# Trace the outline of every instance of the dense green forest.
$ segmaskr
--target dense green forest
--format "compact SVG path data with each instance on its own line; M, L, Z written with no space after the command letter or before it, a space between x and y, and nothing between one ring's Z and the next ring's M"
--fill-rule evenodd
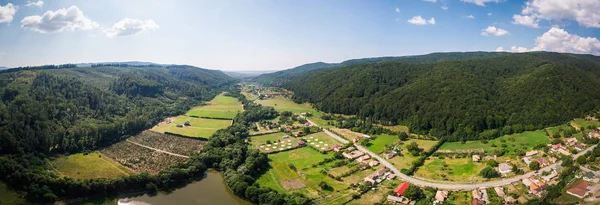
M530 53L499 55L494 57L429 63L385 62L360 64L334 69L321 70L300 75L283 84L283 87L294 91L296 102L309 101L317 108L326 112L345 114L355 114L361 118L384 124L401 124L408 125L412 132L448 138L448 140L489 139L500 135L537 129L547 126L561 124L575 117L581 117L600 108L600 56L538 52Z
M261 75L253 78L253 80L262 84L273 86L280 86L281 84L301 75L325 69L334 68L338 68L346 66L369 63L392 62L417 63L429 63L453 60L476 59L491 57L496 56L506 55L509 53L499 52L453 52L451 53L434 53L423 55L392 57L381 57L371 58L353 59L341 62L342 63L329 63L319 62L302 65L297 67L281 71Z
M0 154L51 153L71 153L94 149L114 143L128 136L149 128L166 117L183 113L193 106L212 98L234 81L222 72L182 66L161 67L101 66L78 68L72 65L17 68L0 71Z

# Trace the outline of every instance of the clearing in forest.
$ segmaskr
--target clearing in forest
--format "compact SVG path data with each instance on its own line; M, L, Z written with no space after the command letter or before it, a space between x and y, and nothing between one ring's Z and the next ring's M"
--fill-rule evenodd
M229 119L233 119L237 114L243 111L242 103L237 99L233 97L225 96L224 94L220 94L212 100L205 105L195 107L186 113L187 116L193 116L209 118Z
M126 168L106 157L96 152L87 154L80 153L67 156L63 156L51 161L50 164L62 175L79 179L102 178L114 178L123 176L127 176L134 173L130 170Z
M232 121L230 120L222 120L212 119L198 118L180 115L182 116L172 117L172 122L168 123L164 122L161 122L150 130L162 133L170 133L182 135L191 137L204 138L209 139L217 130L225 128L231 125ZM185 122L190 122L190 126L184 126ZM182 125L182 127L178 127L177 125Z
M466 141L465 143L459 142L446 142L437 150L441 152L450 151L467 150L482 149L488 154L493 154L493 151L501 149L505 149L509 152L506 154L515 154L515 150L524 149L529 151L535 147L539 145L545 145L551 142L550 138L546 134L545 130L541 130L531 131L515 134L509 135L505 135L492 140L489 140L486 142L480 140L474 141Z

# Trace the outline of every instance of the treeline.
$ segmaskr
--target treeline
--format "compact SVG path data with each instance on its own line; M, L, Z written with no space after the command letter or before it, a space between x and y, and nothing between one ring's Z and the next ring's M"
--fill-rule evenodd
M206 170L212 168L223 172L228 185L235 194L255 204L310 204L311 200L300 194L287 194L279 193L269 188L260 187L256 182L256 177L264 173L268 168L268 159L266 155L254 149L249 148L248 143L244 140L249 137L248 126L256 117L247 113L270 113L272 109L256 105L244 99L248 105L245 112L236 116L234 124L228 128L217 131L199 153L193 154L186 163L173 165L155 175L144 173L112 179L107 178L79 180L67 177L60 177L46 170L51 170L51 166L45 162L43 154L11 155L0 157L0 178L12 187L25 192L28 199L34 202L50 202L60 199L94 196L104 196L143 191L148 192L155 192L159 190L169 190L183 185L203 176ZM273 119L277 115L262 119ZM262 114L258 116L270 116Z
M356 117L348 117L329 115L323 115L321 118L325 120L335 120L332 122L327 121L328 125L332 125L341 128L349 129L352 131L367 134L373 135L384 134L397 134L389 129L379 126L373 124L369 119L361 120Z
M283 87L295 92L295 101L309 101L318 109L326 112L353 115L362 120L376 122L386 125L406 124L412 133L442 137L452 141L479 139L490 139L501 135L538 129L548 126L562 124L574 118L598 111L600 107L600 65L597 57L583 56L572 54L538 52L504 55L488 58L430 63L403 63L393 62L362 64L313 72L297 77L284 84Z

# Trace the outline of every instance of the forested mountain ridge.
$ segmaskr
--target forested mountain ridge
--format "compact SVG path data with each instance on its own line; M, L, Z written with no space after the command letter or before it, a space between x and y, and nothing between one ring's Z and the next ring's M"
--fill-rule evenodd
M76 152L93 149L111 144L128 136L149 128L166 117L183 113L193 106L212 98L234 82L234 79L221 72L184 66L160 67L137 67L97 66L85 68L78 68L72 65L52 66L17 68L0 72L0 146L0 154L43 152Z
M547 126L561 124L575 117L580 117L600 108L600 57L595 56L539 52L504 55L488 58L430 63L420 63L388 62L353 65L337 69L330 69L304 74L284 83L283 87L294 91L296 101L309 101L317 108L326 112L352 114L384 124L407 124L411 131L456 140L492 138L502 134L537 129Z
M450 52L448 53L434 53L423 55L392 57L383 57L367 58L346 60L340 63L329 63L319 62L306 64L286 70L261 75L254 78L254 81L267 85L280 85L285 82L298 76L308 73L324 69L333 68L338 68L352 65L368 63L391 62L422 63L429 63L453 60L476 59L491 57L496 56L507 55L510 53L500 52Z

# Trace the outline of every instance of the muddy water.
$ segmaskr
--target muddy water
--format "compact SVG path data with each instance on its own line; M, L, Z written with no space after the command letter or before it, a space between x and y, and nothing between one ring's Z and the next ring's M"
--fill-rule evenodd
M205 178L200 181L189 184L182 188L176 190L170 193L159 193L153 196L146 195L127 198L120 198L118 201L118 205L192 205L217 205L221 204L232 205L246 205L250 203L240 199L228 190L220 173L214 171L210 171Z

